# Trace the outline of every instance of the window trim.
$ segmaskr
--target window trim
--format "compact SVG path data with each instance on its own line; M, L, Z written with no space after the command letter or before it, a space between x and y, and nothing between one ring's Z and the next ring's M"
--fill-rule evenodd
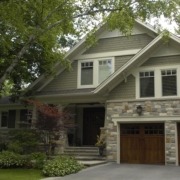
M180 66L178 65L173 65L171 66L167 66L145 67L141 67L134 71L133 74L134 75L136 80L135 85L136 95L136 99L144 100L149 99L165 98L165 99L177 97L180 97L180 86L178 82L178 81L180 78ZM177 95L169 96L163 96L162 91L162 80L161 71L165 70L169 70L172 69L176 69L177 85ZM154 71L154 87L155 93L154 97L140 97L140 78L139 73L144 71Z
M98 76L99 72L99 61L107 60L111 60L112 68L112 73L110 74L114 73L115 68L114 65L114 57L108 57L104 58L99 58L93 59L79 60L78 63L78 73L77 88L94 88L98 86L99 84L98 85L99 77L98 78L99 74ZM84 62L93 62L93 81L92 85L81 85L81 63L83 63Z

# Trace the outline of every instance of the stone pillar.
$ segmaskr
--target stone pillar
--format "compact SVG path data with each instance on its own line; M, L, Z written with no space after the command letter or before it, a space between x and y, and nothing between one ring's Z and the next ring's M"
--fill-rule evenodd
M106 139L107 143L106 150L107 160L110 161L116 161L117 159L117 126L114 125L114 123L109 123L107 129L107 141Z
M176 122L168 121L166 122L165 123L165 161L166 165L177 165L177 150L176 146L177 144L176 140L177 142L176 136L177 136L176 132L177 132L176 126Z

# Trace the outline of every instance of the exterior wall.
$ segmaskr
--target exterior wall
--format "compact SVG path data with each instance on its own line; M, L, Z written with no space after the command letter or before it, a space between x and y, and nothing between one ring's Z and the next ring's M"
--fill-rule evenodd
M167 56L163 57L153 57L147 60L142 66L156 66L169 65L180 64L180 56Z
M96 45L93 46L86 51L85 52L84 54L88 54L104 52L118 51L131 49L135 49L142 48L148 44L153 38L149 36L146 34L140 34L138 35L134 35L127 37L126 36L107 38L99 39Z
M139 123L141 122L146 123L161 122L165 124L165 164L178 165L177 138L176 122L180 122L180 100L148 100L146 101L111 101L107 102L106 126L107 130L107 159L111 161L116 161L117 159L120 163L119 150L120 152L119 146L120 134L118 133L119 129L119 124L123 122L124 123ZM140 103L143 108L143 113L139 116L136 111L136 108Z
M52 80L54 81L52 81L41 91L56 91L60 90L75 89L77 88L77 61L75 61L72 65L72 69L70 71L66 70L62 73L61 73Z
M77 89L77 73L78 75L77 61L75 61L72 65L72 70L68 71L66 70L62 73L55 77L42 91L42 92L51 91L66 90L70 90ZM116 70L124 65L132 56L117 56L119 57L115 57L115 70Z
M125 81L124 81L111 91L110 94L107 99L109 100L124 99L135 99L135 77L133 75L129 75L125 83Z
M119 56L115 57L115 70L119 69L120 68L126 63L129 61L127 60L129 60L134 56Z

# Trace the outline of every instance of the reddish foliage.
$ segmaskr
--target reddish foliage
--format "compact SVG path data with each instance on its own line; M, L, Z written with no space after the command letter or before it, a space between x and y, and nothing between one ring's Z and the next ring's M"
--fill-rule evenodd
M59 130L63 128L69 128L74 126L74 123L72 122L73 116L70 112L64 110L64 111L58 109L58 107L54 105L51 105L45 104L37 100L36 100L28 99L30 100L26 100L26 102L27 104L36 106L38 113L38 118L36 122L36 127L41 130L49 130L47 131L55 130Z

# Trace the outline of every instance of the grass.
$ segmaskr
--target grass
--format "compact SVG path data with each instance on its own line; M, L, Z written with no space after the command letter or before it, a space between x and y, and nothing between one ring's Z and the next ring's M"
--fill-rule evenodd
M39 180L43 178L43 177L40 170L30 169L0 169L0 180Z

